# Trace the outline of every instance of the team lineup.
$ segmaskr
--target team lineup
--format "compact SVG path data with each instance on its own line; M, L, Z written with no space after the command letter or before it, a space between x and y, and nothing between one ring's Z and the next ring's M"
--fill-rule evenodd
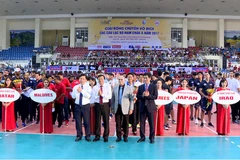
M53 133L53 126L56 122L59 129L64 123L68 127L70 116L72 116L75 122L76 134L76 143L84 137L86 141L91 141L91 135L94 135L93 142L99 141L101 136L101 128L103 125L104 131L102 136L104 142L108 142L109 134L109 120L113 113L115 118L117 142L123 141L128 143L129 129L131 125L133 134L137 136L137 128L140 127L140 139L136 142L140 143L146 140L145 129L147 123L149 126L149 139L150 143L155 143L155 136L164 136L164 130L168 130L171 127L168 121L169 115L172 119L172 124L176 124L176 133L179 135L189 135L190 121L194 121L195 125L199 124L203 128L206 122L204 117L207 115L207 126L215 128L212 122L212 112L214 95L215 91L219 93L219 100L223 103L216 103L216 111L217 116L216 131L220 135L228 135L230 132L230 120L234 123L239 123L239 97L240 85L239 83L240 75L230 70L229 78L222 77L220 72L215 81L211 78L211 73L193 72L191 79L181 79L178 83L170 76L168 72L164 72L157 77L147 73L138 75L134 73L122 74L118 74L97 72L96 75L91 77L85 74L79 73L78 77L70 76L67 79L61 71L55 75L47 75L36 72L26 73L22 76L19 69L16 68L13 76L6 69L2 75L2 81L1 89L6 88L13 89L21 95L15 102L2 102L2 127L3 131L13 132L18 126L17 119L20 117L23 127L35 120L37 124L40 123L40 133ZM43 98L37 103L30 95L32 91L34 97L39 97L44 98L54 97L54 99L44 102ZM174 119L173 100L177 103L177 120ZM47 89L53 91L44 93L34 92L40 89ZM14 98L5 94L0 94L1 98ZM237 100L231 95L224 96L224 94L236 94ZM230 92L219 92L221 91L234 91ZM178 92L182 94L175 94Z

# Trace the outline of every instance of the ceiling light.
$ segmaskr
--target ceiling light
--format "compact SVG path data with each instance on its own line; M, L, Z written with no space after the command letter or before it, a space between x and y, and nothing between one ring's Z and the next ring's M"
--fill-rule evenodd
M217 9L214 11L218 12L220 10Z
M38 3L38 1L35 1L35 3Z
M221 3L224 3L225 1L226 0L222 0Z
M204 2L204 0L201 0L201 2Z
M18 4L20 2L17 1L14 3Z
M196 11L199 11L199 9L196 9Z

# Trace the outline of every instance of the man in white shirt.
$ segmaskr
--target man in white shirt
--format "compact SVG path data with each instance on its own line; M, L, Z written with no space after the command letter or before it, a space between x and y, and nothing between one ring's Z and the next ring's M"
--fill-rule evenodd
M108 142L109 132L109 116L110 112L109 101L110 100L112 96L111 87L108 83L105 83L105 76L103 75L99 75L98 77L98 81L99 83L95 86L94 87L92 91L91 100L90 99L91 106L94 106L95 108L95 127L96 131L95 137L93 141L95 142L100 140L101 130L101 117L102 115L104 126L104 132L103 134L104 142Z
M82 139L83 134L82 129L82 119L83 119L85 131L85 139L89 142L91 141L90 136L90 104L91 92L92 90L89 84L88 82L87 84L87 77L85 74L81 74L79 80L80 82L81 83L75 86L74 85L73 91L71 94L73 99L75 99L75 115L77 135L75 141L77 142Z
M237 78L234 78L234 72L232 71L230 71L229 76L229 78L227 78L228 84L228 88L233 91L237 93L239 93L240 91L240 84L238 80L237 79L238 75L239 76L237 72L235 76ZM231 105L232 115L232 121L233 123L237 123L239 122L235 120L237 120L236 118L239 114L238 112L240 104L239 106L239 102L235 104L233 104Z
M219 72L217 75L217 79L215 81L215 89L219 88L220 86L219 85L222 78L222 73Z

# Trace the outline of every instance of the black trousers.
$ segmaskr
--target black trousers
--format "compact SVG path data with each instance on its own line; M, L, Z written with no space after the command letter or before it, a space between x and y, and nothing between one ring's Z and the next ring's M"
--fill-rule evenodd
M23 95L22 96L21 105L19 109L21 117L22 122L24 122L25 123L28 118L30 107L31 103L31 99Z
M30 121L33 121L33 119L39 121L40 119L40 109L39 111L40 107L39 103L36 102L31 100L31 104L30 115ZM37 115L36 113L37 110Z
M68 99L68 104L69 114L71 117L71 111L73 115L73 119L75 119L75 99ZM71 107L70 108L70 106L71 106Z
M54 125L57 119L58 121L58 125L61 126L63 122L63 106L64 104L55 103L55 111L53 113L53 123Z
M128 127L129 123L129 114L125 115L122 112L121 105L118 105L118 107L117 111L115 115L116 127L116 133L118 138L121 138L122 134L121 128L123 128L123 137L126 138L128 137L129 129ZM122 122L122 121L124 121L123 125Z
M77 137L81 137L83 136L82 127L82 118L84 123L85 133L86 137L90 137L90 104L85 105L81 106L80 106L76 104L75 105L75 116L76 116L75 118L76 122L75 122L77 133Z
M95 103L95 119L96 123L95 126L96 132L95 136L96 138L100 138L101 132L101 117L102 115L104 126L104 130L103 137L104 139L108 139L109 135L109 122L110 108L108 103L98 104L100 103Z
M0 102L0 121L2 121L2 102Z
M232 117L232 118L233 123L236 119L236 116L238 116L238 121L240 118L240 101L236 103L231 105Z
M22 114L22 110L24 110L20 107L23 107L24 103L23 105L23 99L21 96L19 99L15 101L14 106L15 120L17 121L18 120L18 116L21 116L22 121L24 119L22 117L26 116L24 115L20 115Z
M129 123L132 124L132 132L136 132L137 130L137 124L139 123L140 119L140 112L139 108L138 101L135 103L134 104L134 108L133 112L129 117Z
M148 112L147 108L146 107L145 105L144 108L142 111L141 113L140 111L140 137L144 139L145 139L145 130L146 118L148 118L149 128L150 128L149 137L150 140L154 140L155 136L154 118L154 114L156 113L152 112Z

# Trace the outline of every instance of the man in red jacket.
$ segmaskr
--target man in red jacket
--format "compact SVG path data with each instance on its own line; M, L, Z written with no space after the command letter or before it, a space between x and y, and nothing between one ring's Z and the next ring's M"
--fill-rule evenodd
M53 112L53 124L54 124L58 116L58 127L60 128L62 126L63 118L63 112L64 98L66 93L66 89L65 85L61 82L60 76L56 76L55 78L55 81L56 85L55 83L56 92L57 96L55 100L55 112Z
M63 76L63 72L59 72L58 75L59 76L61 81L64 86L65 84L65 92L64 103L63 107L64 111L64 115L65 125L68 126L69 124L69 113L70 111L68 107L68 102L69 104L68 99L69 99L71 90L72 90L70 81L68 80L69 79Z

